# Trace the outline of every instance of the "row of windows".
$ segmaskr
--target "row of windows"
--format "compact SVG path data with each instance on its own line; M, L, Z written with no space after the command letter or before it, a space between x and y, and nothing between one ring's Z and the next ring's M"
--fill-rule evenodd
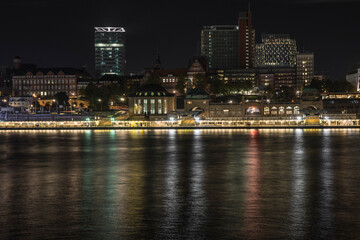
M165 99L153 99L147 100L149 99L145 99L143 100L139 99L134 101L134 114L142 115L143 114L148 114L148 113L152 114L156 114L160 115L163 114L167 114L167 100Z
M279 115L285 114L290 115L294 114L296 115L300 114L300 108L297 106L296 105L293 109L291 106L286 107L280 107L278 108L274 106L275 107L265 107L264 110L264 115L276 115L281 114Z
M47 84L75 84L76 80L74 79L56 79L46 80L42 79L34 80L20 80L14 79L13 82L13 84Z
M22 90L49 90L54 89L52 90L56 89L60 90L62 89L66 90L71 89L75 89L75 85L63 85L55 86L51 85L53 86L45 85L47 86L28 86L30 87L24 86L19 86L18 89L20 90L24 89Z
M75 92L73 91L24 91L19 93L21 94L19 95L24 95L28 96L32 95L33 97L33 95L40 96L53 96L59 92L64 92L69 96L74 96L75 94Z

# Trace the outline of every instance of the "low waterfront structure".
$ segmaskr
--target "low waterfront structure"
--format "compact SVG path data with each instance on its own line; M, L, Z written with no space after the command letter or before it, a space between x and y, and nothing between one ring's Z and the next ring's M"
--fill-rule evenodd
M171 112L175 111L175 98L174 94L167 92L162 86L155 84L148 84L141 87L136 93L129 95L129 113L130 119L135 120L163 120L167 119L167 114Z

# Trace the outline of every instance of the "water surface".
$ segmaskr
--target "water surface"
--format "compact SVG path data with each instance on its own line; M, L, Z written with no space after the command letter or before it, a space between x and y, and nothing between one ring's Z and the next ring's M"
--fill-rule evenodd
M331 239L335 238L348 239L360 239L360 148L360 130L294 130L128 130L92 131L88 130L70 131L0 131L0 239L205 239L309 239L314 238Z

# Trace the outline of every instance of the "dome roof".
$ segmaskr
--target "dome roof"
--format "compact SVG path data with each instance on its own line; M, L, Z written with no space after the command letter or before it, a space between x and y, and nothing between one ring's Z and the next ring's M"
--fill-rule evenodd
M149 97L153 96L154 97L173 96L173 94L167 92L166 89L159 85L155 84L147 84L143 86L132 96L141 97Z
M205 99L209 98L209 94L203 89L199 88L194 88L187 92L186 97L187 98L204 99Z
M310 87L306 87L303 89L303 93L318 93L319 91L317 89Z

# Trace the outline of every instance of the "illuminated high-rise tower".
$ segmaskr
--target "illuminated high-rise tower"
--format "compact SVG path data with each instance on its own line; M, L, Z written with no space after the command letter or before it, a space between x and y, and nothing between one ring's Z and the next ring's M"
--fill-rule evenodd
M253 29L252 22L252 14L250 10L250 1L249 3L249 8L248 12L242 12L239 14L238 23L238 33L239 37L238 39L239 43L238 52L238 67L241 68L253 68L254 66L255 39L255 30Z
M125 53L125 29L121 27L95 27L95 65L96 77L99 78L105 75L125 75L125 66L126 62Z

